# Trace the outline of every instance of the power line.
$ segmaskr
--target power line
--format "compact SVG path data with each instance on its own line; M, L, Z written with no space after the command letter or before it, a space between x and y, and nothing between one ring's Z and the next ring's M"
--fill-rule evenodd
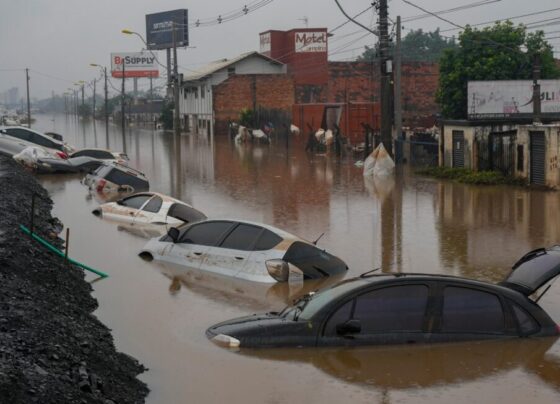
M409 5L421 10L422 11L443 21L460 29L464 29L464 27L457 24L451 21L439 16L439 15L433 12L431 12L419 6L418 6L407 0L401 0L404 2Z
M477 2L466 4L465 5L443 10L438 11L433 13L426 11L425 10L425 14L415 15L417 16L406 17L402 19L402 22L408 22L426 18L431 16L435 16L434 14L440 15L454 12L486 5L502 1L503 0L483 0Z
M560 10L560 6L559 8L556 8L530 13L514 16L509 17L501 19L495 20L486 21L481 23L473 24L468 24L472 27L484 25L488 24L492 24L496 22L521 18L537 15L548 13L554 11ZM450 28L445 30L441 30L440 32L445 32L454 31L458 29L459 28Z

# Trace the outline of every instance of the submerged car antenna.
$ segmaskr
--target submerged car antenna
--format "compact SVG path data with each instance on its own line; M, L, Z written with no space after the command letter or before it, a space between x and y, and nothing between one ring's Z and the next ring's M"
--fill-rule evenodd
M360 278L365 278L372 275L375 272L380 270L381 268L379 267L365 272L360 275Z
M544 290L535 300L535 303L539 303L538 302L543 296L551 287L558 278L558 276L554 278L554 279Z
M317 245L317 242L324 236L325 232L324 232L312 243L315 245Z

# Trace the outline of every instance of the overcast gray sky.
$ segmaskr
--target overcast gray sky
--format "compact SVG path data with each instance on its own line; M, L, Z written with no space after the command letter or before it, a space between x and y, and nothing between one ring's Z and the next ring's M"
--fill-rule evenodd
M254 0L0 0L2 5L0 13L0 92L16 85L23 96L25 83L23 68L31 68L31 96L42 98L50 95L52 90L61 94L77 80L93 80L97 73L88 63L110 64L110 52L138 52L142 47L141 39L120 33L124 27L145 34L145 14L187 7L190 20L213 18L255 2ZM303 18L307 16L309 27L324 27L332 29L346 20L332 0L275 0L264 7L236 20L219 25L190 29L190 44L195 47L179 51L180 71L188 74L188 69L195 69L215 59L235 56L245 51L258 50L259 44L258 33L271 29L290 29L304 26ZM532 1L502 0L491 4L441 15L458 25L473 24L552 9L560 7L559 0L536 0ZM375 43L374 35L366 35L354 24L347 24L335 32L329 43L330 60L349 60L360 55L363 45ZM560 30L560 9L546 13L512 20L527 23L557 18L548 21L549 25L542 28L548 35L557 52L560 48ZM412 2L430 11L438 11L482 1L478 0L414 0ZM406 29L448 29L454 26L433 17L402 23ZM419 15L421 11L400 0L389 0L389 16L394 20L398 14L404 18ZM372 0L338 0L353 16L368 7ZM359 18L366 25L375 24L376 18L370 10ZM165 63L165 52L159 52L159 59ZM143 80L139 88L147 88L149 81ZM449 31L443 35L453 35L459 31Z

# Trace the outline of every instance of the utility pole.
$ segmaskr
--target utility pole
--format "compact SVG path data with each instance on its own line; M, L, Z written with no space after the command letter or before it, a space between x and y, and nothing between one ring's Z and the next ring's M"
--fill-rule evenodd
M93 122L95 122L95 117L96 99L96 83L97 79L94 79L93 82L93 99L92 114Z
M401 17L397 15L396 26L396 44L394 58L395 65L394 80L394 117L396 138L399 139L402 134L402 115L401 92L401 64L402 60L401 49Z
M121 101L121 122L123 136L125 133L125 63L123 58L122 65L122 80Z
M180 79L178 73L177 57L176 34L176 26L173 20L172 25L173 33L172 31L173 45L173 63L174 85L173 91L174 99L174 114L173 127L175 135L180 135L180 122L179 99L179 93Z
M28 127L31 128L31 121L30 102L30 98L29 79L30 81L29 74L29 68L26 68L26 81L27 101L27 115Z
M533 67L533 124L537 125L541 124L541 93L539 80L540 78L540 59L538 54L535 54L534 58Z
M104 65L103 69L104 75L104 87L105 97L104 102L105 122L106 134L107 140L108 138L108 88L107 69Z
M390 78L392 71L392 64L389 55L388 17L388 11L387 0L379 0L379 36L380 58L380 77L381 81L380 85L381 117L381 140L390 156L393 156L392 120L391 107L391 91Z

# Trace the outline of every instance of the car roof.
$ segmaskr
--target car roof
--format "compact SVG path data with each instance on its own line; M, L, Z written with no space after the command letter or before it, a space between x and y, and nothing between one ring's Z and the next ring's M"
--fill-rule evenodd
M161 193L150 191L140 191L142 192L137 192L126 196L120 199L121 200L128 199L135 196L148 195L151 197L156 196L160 197L163 201L164 202L173 203L177 203L188 206L189 207L193 207L190 205L182 201ZM117 202L109 202L106 204L112 204Z
M379 273L375 274L366 272L362 275L344 280L333 286L334 287L341 284L350 283L356 283L356 288L368 285L387 282L392 280L397 281L409 280L412 281L427 281L450 282L460 283L466 286L483 287L481 288L492 289L498 292L506 293L511 296L521 296L520 292L502 285L479 280L451 275L441 274L415 273L401 273L397 272L387 273Z
M64 142L58 141L58 140L51 137L42 132L23 126L0 126L0 130L5 129L24 129L29 131L40 135L60 145L64 145Z
M264 228L271 231L275 233L281 237L288 240L295 240L302 241L306 243L312 244L311 242L291 233L273 226L263 223L245 220L232 218L218 217L214 217L195 223L200 224L205 222L216 221L227 221L256 226Z
M115 161L112 161L104 163L105 166L108 166L119 169L123 171L127 171L136 174L136 176L140 176L144 177L142 178L147 180L147 179L146 175L142 172L140 171L125 165L119 163Z

